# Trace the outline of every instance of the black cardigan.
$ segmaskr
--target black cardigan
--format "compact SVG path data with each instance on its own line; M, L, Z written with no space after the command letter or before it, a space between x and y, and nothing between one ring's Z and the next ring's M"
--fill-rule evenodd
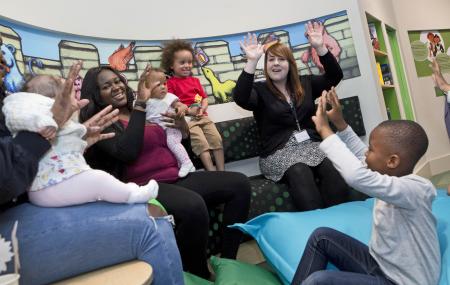
M86 151L85 156L86 160L91 167L95 169L100 169L109 173L119 179L123 180L127 164L135 161L138 157L142 149L144 137L145 119L145 111L133 110L130 117L127 128L125 128L120 121L117 122L102 132L105 133L113 132L116 134L113 138L101 141L92 146Z
M254 82L254 75L243 71L239 77L234 92L234 100L236 104L247 110L252 111L257 124L260 135L262 147L260 156L265 157L284 147L293 131L297 129L295 118L288 103L280 99L272 93L265 82ZM301 129L306 129L313 142L322 140L315 129L314 123L311 118L315 113L315 107L314 100L321 95L323 90L328 90L339 83L343 77L342 71L334 56L329 52L319 58L326 72L322 75L312 75L300 76L301 85L303 86L304 95L302 104L296 108L296 112L300 125Z

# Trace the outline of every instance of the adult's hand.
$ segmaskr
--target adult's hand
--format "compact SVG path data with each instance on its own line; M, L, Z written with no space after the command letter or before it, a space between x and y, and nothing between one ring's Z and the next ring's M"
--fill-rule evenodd
M262 44L258 43L256 34L254 34L248 33L248 35L244 37L244 41L240 41L240 46L241 48L245 53L247 60L254 60L258 61L264 53L264 50Z
M75 61L70 68L68 76L65 80L63 84L62 92L58 92L55 97L55 101L51 109L55 121L59 127L63 126L67 120L71 117L74 112L82 108L88 104L89 100L85 99L79 100L76 99L74 87L74 82L78 75L82 67L82 61Z
M245 72L253 74L256 70L256 66L259 60L264 53L264 49L262 45L263 44L258 43L257 40L256 34L254 34L248 33L247 37L244 37L244 41L240 41L240 45L242 52L243 50L247 59L247 62L244 68Z
M315 21L312 23L310 20L305 26L305 31L306 29L305 35L308 39L312 47L317 51L319 55L323 55L327 53L328 49L325 47L323 38L324 32L324 28L322 23Z
M119 119L119 110L114 108L110 105L109 105L85 122L82 124L86 127L87 131L83 139L87 142L87 147L89 147L101 140L108 139L114 137L115 133L102 133L103 130L108 127Z
M175 128L180 130L183 138L187 138L189 135L189 127L184 117L184 115L179 117L176 113L172 112L166 112L161 114L163 116L162 121L166 124L164 125L171 128Z

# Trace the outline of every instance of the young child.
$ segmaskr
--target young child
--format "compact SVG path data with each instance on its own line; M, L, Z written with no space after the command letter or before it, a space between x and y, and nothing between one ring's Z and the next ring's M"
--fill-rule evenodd
M436 227L436 220L432 212L432 203L437 193L430 181L412 173L414 166L428 148L427 135L421 126L414 122L403 120L382 122L371 132L368 150L344 119L334 88L328 93L324 91L319 103L317 112L313 119L317 130L324 140L319 146L327 155L349 185L355 189L375 198L371 239L368 246L351 237L330 228L320 228L315 230L309 239L295 275L292 284L398 284L437 285L440 273L440 253ZM340 271L325 271L328 261L335 265ZM328 118L332 121L338 130L337 136L330 128ZM332 107L332 111L326 111L327 97Z
M148 122L158 124L165 130L167 138L167 145L177 159L180 168L178 175L180 177L185 177L190 172L195 171L195 168L186 150L181 143L182 137L181 131L175 128L166 127L165 123L162 120L162 113L171 112L175 111L179 115L184 115L187 109L187 106L180 102L177 96L167 92L167 81L165 73L162 69L152 68L150 72L149 79L150 82L160 82L156 87L152 89L150 98L147 102L146 109L146 118Z
M44 207L61 207L102 200L115 203L144 203L158 195L158 183L152 179L146 186L139 186L133 183L125 184L106 172L89 168L83 156L87 143L83 138L87 131L84 125L80 124L76 117L72 117L69 121L56 132L57 126L52 117L51 109L57 92L61 92L64 85L64 79L52 76L42 75L33 78L25 84L24 90L31 93L22 92L9 95L4 101L3 113L5 114L6 124L13 135L22 130L38 132L46 138L51 139L52 147L39 162L37 175L29 191L29 198L32 203ZM74 89L72 88L73 98L75 98Z
M206 170L211 171L215 170L224 171L224 156L222 143L222 139L214 123L208 117L206 111L208 107L207 97L198 79L192 76L192 71L194 55L194 51L190 43L182 40L172 40L163 47L161 66L173 76L167 81L168 91L178 96L181 102L189 107L187 114L193 117L189 123L192 148L193 152L199 156ZM214 156L216 167L214 167L209 150L212 150Z

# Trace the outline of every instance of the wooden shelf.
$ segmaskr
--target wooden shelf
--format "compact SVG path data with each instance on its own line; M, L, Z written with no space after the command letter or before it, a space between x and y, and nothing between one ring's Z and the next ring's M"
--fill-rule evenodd
M385 85L383 84L381 85L382 89L388 89L395 88L395 86L393 85Z
M373 50L376 57L386 57L389 55L385 52L380 50L374 49Z

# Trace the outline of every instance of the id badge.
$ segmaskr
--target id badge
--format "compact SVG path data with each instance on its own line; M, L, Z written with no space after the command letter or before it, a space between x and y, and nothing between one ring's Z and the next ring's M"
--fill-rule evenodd
M309 139L310 139L310 137L306 130L302 130L304 131L299 132L294 135L297 142L300 143Z

